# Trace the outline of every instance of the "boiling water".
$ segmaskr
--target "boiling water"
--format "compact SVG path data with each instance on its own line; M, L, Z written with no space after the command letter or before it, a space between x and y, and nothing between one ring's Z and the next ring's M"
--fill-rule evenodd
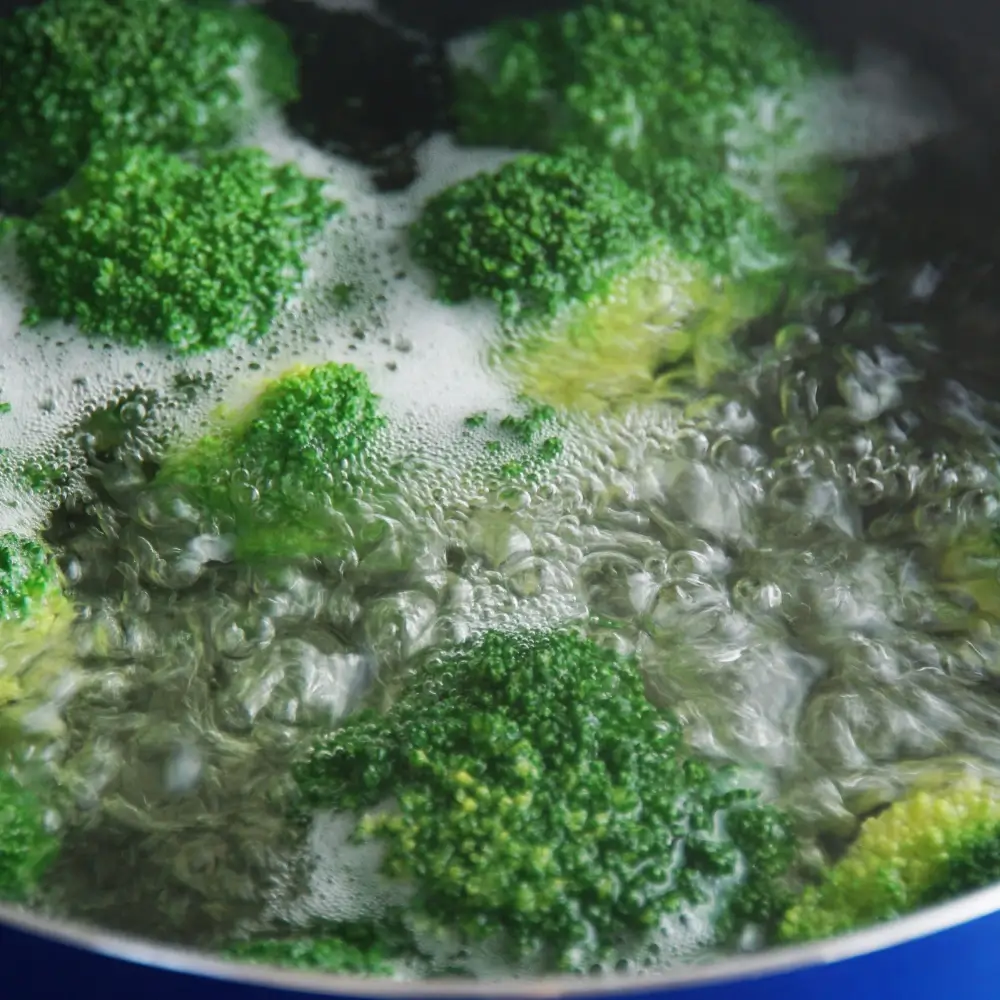
M768 328L722 382L684 402L624 403L564 420L565 453L540 479L499 488L475 473L487 434L467 431L463 418L484 408L496 416L515 411L517 386L496 358L496 316L482 304L448 308L432 301L430 281L406 259L404 229L428 194L513 154L458 149L443 135L424 147L420 180L404 194L377 195L362 171L304 144L271 119L246 140L325 178L351 211L333 224L312 259L313 289L350 281L358 291L349 307L334 310L307 290L270 340L195 359L95 342L66 327L19 331L24 287L7 245L0 308L3 398L14 407L0 422L0 445L16 458L56 459L70 469L70 495L55 513L6 482L5 527L49 526L80 612L68 646L35 654L64 656L66 679L33 714L22 769L52 771L68 794L64 851L39 903L46 911L173 942L209 947L278 919L293 923L376 914L401 891L379 879L377 851L351 844L345 816L320 816L304 838L286 821L290 762L311 737L347 714L379 674L392 674L423 649L455 643L484 629L572 621L624 652L638 652L654 696L675 708L695 748L715 759L739 763L795 815L820 852L850 839L862 817L910 786L965 770L1000 768L996 643L989 629L941 592L927 548L938 535L984 514L998 490L994 405L929 378L935 356L923 331L817 302L792 337ZM298 361L349 360L366 371L395 428L379 446L375 467L406 458L408 471L391 495L369 501L353 547L263 574L233 559L231 540L150 501L148 487L163 438L194 435L213 406L246 398L260 381ZM917 106L872 74L824 85L803 98L814 123L809 140L841 153L883 152L887 141L903 146L940 126L940 108ZM708 925L693 911L660 944L657 963L704 956ZM124 431L113 447L94 430L93 414L111 405ZM473 972L496 972L496 958L485 952L464 959Z

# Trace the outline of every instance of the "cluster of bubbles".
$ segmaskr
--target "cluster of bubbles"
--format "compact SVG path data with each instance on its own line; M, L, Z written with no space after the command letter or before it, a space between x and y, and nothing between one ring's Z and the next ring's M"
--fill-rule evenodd
M205 532L193 512L155 510L141 466L149 450L140 428L97 471L100 490L65 543L84 612L75 632L85 681L66 712L60 770L74 792L81 818L61 863L51 905L111 925L202 945L263 917L294 923L369 912L392 893L377 877L378 852L346 850L336 816L297 836L281 816L290 794L289 763L305 741L347 714L374 684L397 677L420 651L462 640L487 627L514 628L575 619L595 638L640 655L652 696L675 710L701 753L748 766L820 838L850 838L861 817L913 781L941 767L1000 766L993 640L959 623L962 613L938 589L927 559L928 524L951 528L998 486L987 404L927 386L921 355L856 320L853 334L841 323L802 329L731 376L724 395L686 411L666 404L564 421L565 454L535 481L500 485L454 475L447 448L427 449L393 491L375 491L360 507L351 542L324 559L270 569L235 562L229 538ZM658 965L689 955L707 942L709 920L691 914L664 932Z

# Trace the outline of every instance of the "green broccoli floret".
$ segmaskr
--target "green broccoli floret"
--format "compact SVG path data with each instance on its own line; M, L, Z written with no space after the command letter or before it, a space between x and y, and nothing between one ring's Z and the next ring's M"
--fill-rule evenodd
M923 790L892 805L886 811L866 821L846 855L829 870L819 885L808 888L786 915L780 927L780 938L789 942L825 938L888 920L957 894L979 888L1000 880L1000 789L970 777L935 795Z
M52 555L41 542L8 532L0 535L0 647L4 652L0 665L0 710L20 700L28 692L38 688L65 665L61 657L37 657L39 641L55 650L57 636L73 621L73 606L63 591L62 576Z
M703 172L687 161L665 161L657 166L658 175L669 180L659 206L608 169L578 155L553 157L531 154L514 159L496 172L476 175L431 198L410 231L413 256L436 275L438 296L452 303L479 296L497 301L509 335L503 360L521 380L522 393L545 402L576 409L603 408L610 396L634 399L663 395L659 377L669 368L673 384L691 372L702 387L732 360L731 332L770 306L780 292L780 283L771 278L789 263L791 244L767 209L736 190L723 174ZM715 280L718 271L748 272L723 282Z
M37 200L70 178L98 145L160 145L176 151L220 145L230 140L267 93L284 102L296 96L295 58L281 29L251 8L232 8L228 5L161 0L48 0L39 6L25 7L0 25L0 200L20 208L32 208Z
M487 72L462 71L456 110L462 139L470 143L554 151L578 145L622 163L639 159L649 163L668 155L703 155L719 164L718 152L738 110L747 107L760 92L786 94L817 66L817 58L793 27L770 8L747 0L592 0L580 9L497 25L490 33L482 53Z
M763 93L786 98L818 65L818 58L787 22L764 5L742 0L593 0L581 9L501 24L490 32L482 54L487 71L461 70L457 111L460 134L467 142L587 156L652 198L658 230L674 252L723 274L744 269L749 259L787 252L787 238L769 210L733 185L727 152L733 125Z
M524 416L506 415L500 422L500 427L512 435L523 444L530 445L534 443L535 439L555 418L556 412L553 407L545 404L533 406Z
M563 454L565 447L564 441L558 436L548 436L538 440L551 427L557 416L555 408L546 404L534 404L523 416L509 415L502 418L499 424L500 429L521 447L522 457L509 460L499 469L503 478L518 478L535 473L539 464L552 462ZM503 445L498 441L487 442L496 445L495 453L502 453Z
M24 788L8 773L0 770L0 899L11 901L22 901L30 895L53 859L58 848L58 839L46 826L43 806L35 796Z
M320 971L337 974L378 975L389 975L393 972L388 954L377 941L366 948L334 936L279 939L262 939L234 944L223 952L224 956L242 962Z
M309 555L324 549L338 521L329 515L365 480L365 454L385 422L365 374L349 364L329 363L312 367L298 367L271 381L249 405L236 411L217 414L214 430L191 444L168 452L153 487L177 489L202 510L223 519L236 535L237 551L241 556L279 554Z
M675 721L647 701L638 664L569 631L492 633L423 664L405 680L399 697L385 713L367 709L316 744L294 772L308 808L367 809L394 802L393 809L377 808L360 819L359 836L380 838L385 847L384 871L414 886L416 918L472 941L499 934L519 956L544 950L563 968L582 968L630 938L640 938L687 903L718 898L740 881L741 853L721 818L757 808L753 795L687 753Z
M538 483L542 478L550 479L554 471L552 465L567 450L563 438L555 433L561 424L559 412L551 405L533 403L530 399L522 398L523 412L519 414L508 414L489 427L489 415L484 412L471 415L463 421L467 431L485 431L480 436L484 450L466 470L471 476L471 481L488 490L498 489L503 494L511 485L511 480L519 480L523 483Z
M597 413L616 407L690 396L690 387L708 388L716 376L740 360L736 331L777 304L782 285L763 276L719 284L702 275L698 277L664 255L616 278L608 295L569 312L545 329L524 331L505 345L501 359L524 395L563 409Z
M726 831L746 860L746 870L742 883L733 893L722 921L722 929L730 937L749 924L761 928L767 940L772 938L794 898L787 876L798 856L798 843L789 817L775 807L763 807L735 811L727 818Z
M475 297L494 298L507 318L527 313L551 314L570 301L588 298L601 292L617 269L636 259L653 236L652 205L647 197L630 189L614 173L577 158L528 155L513 160L494 173L482 173L452 186L429 200L409 233L413 256L436 275L438 295L446 302L460 302Z
M688 158L655 156L646 163L636 158L627 159L619 168L620 175L635 188L650 193L655 205L655 217L662 238L680 259L699 263L712 274L728 274L768 268L788 256L789 239L770 210L735 187L730 177L720 169L708 168Z
M341 206L324 198L322 181L307 178L293 165L274 166L260 149L240 149L206 153L199 164L156 148L133 148L93 157L70 185L48 198L37 216L22 226L17 247L32 280L32 304L26 317L32 323L51 317L75 322L86 332L135 344L162 341L185 352L220 346L236 336L257 337L267 332L284 301L298 288L304 274L304 248Z
M40 542L8 532L0 535L0 621L23 621L39 614L61 596L61 577L58 569L47 550Z

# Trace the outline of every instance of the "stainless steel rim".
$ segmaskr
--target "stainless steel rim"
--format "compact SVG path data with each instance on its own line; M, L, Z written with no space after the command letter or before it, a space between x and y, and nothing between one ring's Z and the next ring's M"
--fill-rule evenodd
M724 959L710 964L682 967L664 974L639 978L592 980L566 976L532 979L457 983L453 980L402 982L390 979L350 977L294 972L267 967L226 962L196 951L174 948L77 924L38 916L22 909L0 904L0 924L111 958L180 973L288 990L337 996L421 998L451 996L513 998L587 997L612 990L624 998L636 991L669 990L766 976L813 966L821 966L877 952L956 927L1000 910L1000 884L953 901L876 927L831 940Z

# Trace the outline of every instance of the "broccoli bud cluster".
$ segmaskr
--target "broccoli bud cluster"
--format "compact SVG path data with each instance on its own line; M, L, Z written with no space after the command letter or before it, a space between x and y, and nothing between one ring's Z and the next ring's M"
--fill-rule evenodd
M685 905L720 897L741 883L727 919L741 919L770 894L792 860L791 837L782 820L726 775L688 753L676 722L647 700L636 663L570 631L515 633L491 632L432 660L410 675L389 711L364 710L315 745L294 771L308 807L371 810L392 798L396 807L366 812L359 824L360 836L385 843L384 872L416 886L415 907L426 920L472 941L498 935L519 957L549 948L558 967L581 968L612 951L624 936L649 934Z
M76 322L83 331L136 344L159 340L182 351L202 350L226 344L237 335L257 337L268 331L282 303L298 288L304 274L303 250L340 205L324 198L321 181L304 177L295 165L273 166L264 152L248 148L206 152L198 163L150 146L97 152L69 185L46 200L40 212L20 229L18 247L33 282L29 321L53 318Z
M365 457L385 421L365 374L350 365L333 363L297 368L268 383L255 399L242 408L219 415L214 430L190 444L180 446L167 453L153 488L178 490L204 512L224 520L236 532L238 553L244 556L310 555L327 547L338 520L328 520L330 505L340 504L365 482Z
M217 146L230 140L265 95L282 102L296 96L295 62L281 29L250 9L231 8L223 4L177 2L171 0L48 0L0 20L0 198L13 207L32 208L49 192L67 181L99 145L158 145L176 151Z
M884 812L866 821L845 856L827 871L818 885L807 888L795 905L789 909L780 926L780 939L787 941L821 939L869 926L993 883L1000 879L1000 790L985 781L969 778L940 793L920 791L895 803Z
M460 138L469 143L535 150L538 154L461 183L432 199L412 232L414 255L436 273L440 295L449 302L484 294L497 300L508 316L534 305L544 311L606 290L609 275L627 270L655 237L680 257L722 276L771 265L788 251L788 238L770 210L732 183L727 154L733 123L763 94L785 99L818 64L818 59L788 23L770 9L747 0L592 0L579 9L501 24L491 31L481 53L485 69L461 70L456 107Z
M10 901L22 901L30 895L53 860L58 847L58 838L47 828L43 805L32 793L23 788L10 774L0 771L0 899Z

